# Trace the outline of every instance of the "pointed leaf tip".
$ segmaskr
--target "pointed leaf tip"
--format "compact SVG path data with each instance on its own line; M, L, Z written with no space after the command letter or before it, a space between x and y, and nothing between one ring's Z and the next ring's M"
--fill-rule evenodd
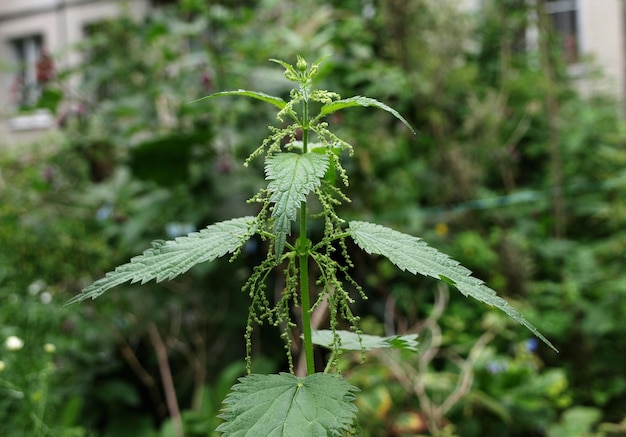
M238 90L232 90L214 93L191 102L189 103L194 103L208 99L224 96L243 96L252 98L266 102L271 104L279 108L279 109L283 109L287 104L282 98L269 95L261 92L240 89Z
M523 325L552 349L558 352L555 346L516 310L479 279L472 276L472 272L445 254L429 246L421 239L380 225L358 221L351 221L349 225L349 233L357 245L367 253L383 255L399 268L414 274L420 274L445 281L458 289L461 293L501 310L514 320Z
M364 334L358 334L354 332L339 330L334 332L331 330L314 330L312 333L312 343L331 349L348 350L358 351L385 348L392 348L413 351L417 351L418 344L417 340L418 334L397 335L386 337Z
M130 262L117 267L114 271L107 273L105 277L97 280L65 304L68 305L90 299L94 299L110 289L126 282L143 284L152 280L159 282L166 279L171 279L185 272L195 265L202 262L211 261L228 253L232 253L244 243L247 236L254 232L253 217L242 217L214 224L194 233L168 241L158 240L152 243L152 247L140 255L132 258Z
M416 134L416 132L409 122L397 111L389 106L372 98L360 96L355 96L353 97L334 101L323 106L322 107L318 118L345 108L358 106L365 107L372 106L385 111L391 114L399 120L410 129L413 134Z

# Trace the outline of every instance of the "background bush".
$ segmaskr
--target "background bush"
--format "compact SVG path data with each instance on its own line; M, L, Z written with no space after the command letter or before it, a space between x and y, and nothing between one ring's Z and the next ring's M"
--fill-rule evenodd
M3 341L13 336L24 341L21 350L0 349L1 431L8 434L109 436L173 434L159 355L165 349L188 436L213 435L220 401L243 368L243 330L248 303L239 290L263 247L260 241L248 245L240 261L201 266L175 282L123 288L92 304L62 308L64 302L92 280L149 246L153 239L170 238L227 218L254 212L244 201L257 190L259 174L240 165L264 136L273 116L253 101L228 99L188 104L192 100L222 89L255 88L278 96L289 87L267 58L294 59L296 52L312 60L331 53L323 68L321 85L345 96L364 94L393 105L419 130L415 138L382 113L353 111L331 120L340 135L356 146L356 156L345 164L352 175L351 202L343 213L349 217L368 218L420 236L465 264L515 305L561 349L558 356L488 309L448 294L428 280L394 272L387 262L354 256L356 276L368 289L366 331L379 334L421 332L421 355L377 355L360 367L358 357L344 356L344 373L365 390L359 398L363 436L432 434L532 436L621 435L626 405L626 375L620 365L626 309L624 174L624 125L617 103L604 96L581 97L571 85L553 33L536 50L524 49L518 35L528 25L529 9L522 1L486 2L484 12L474 17L458 11L454 1L327 2L322 6L292 2L223 2L220 6L188 0L135 21L125 16L93 27L81 50L88 61L70 74L82 76L81 90L65 90L69 107L59 114L64 134L52 152L3 158L0 212L0 327ZM267 371L284 370L282 346L275 331L261 332L256 361Z

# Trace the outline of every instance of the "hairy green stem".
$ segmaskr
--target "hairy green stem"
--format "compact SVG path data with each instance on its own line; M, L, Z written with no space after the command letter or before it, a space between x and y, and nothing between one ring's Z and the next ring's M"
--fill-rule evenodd
M315 373L314 357L313 353L311 320L309 288L308 265L309 254L307 253L299 255L300 271L301 305L302 307L302 319L303 339L306 362L307 374L311 374ZM300 237L306 239L306 236Z
M303 339L306 364L307 374L311 374L315 373L315 369L312 339L312 335L309 285L308 264L310 249L307 239L307 206L305 201L302 201L300 211L300 225L299 244L296 246L301 250L299 251L300 283ZM308 102L305 97L303 104L303 124L302 129L303 153L307 153L308 149Z

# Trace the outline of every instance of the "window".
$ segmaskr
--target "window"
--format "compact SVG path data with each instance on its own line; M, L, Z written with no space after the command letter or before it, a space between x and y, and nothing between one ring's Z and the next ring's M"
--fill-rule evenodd
M36 104L40 96L42 84L51 79L52 73L52 61L43 48L43 39L41 35L32 35L30 36L11 40L10 44L17 67L17 72L11 86L11 91L14 104L19 107L29 107Z
M167 5L176 4L177 2L177 0L152 0L151 3L152 7L162 7Z
M551 18L554 28L561 38L562 49L566 60L569 64L578 62L579 58L579 41L578 22L576 0L548 0L546 3L546 11Z

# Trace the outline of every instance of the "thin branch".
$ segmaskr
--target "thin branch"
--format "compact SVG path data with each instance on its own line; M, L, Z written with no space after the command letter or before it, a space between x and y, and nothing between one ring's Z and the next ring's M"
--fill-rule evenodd
M469 393L473 384L474 378L474 374L473 365L479 356L485 349L495 336L495 332L493 330L489 330L482 334L478 341L473 345L467 358L463 360L460 369L459 381L455 389L441 405L441 414L444 415L448 413L456 403Z
M455 389L438 405L427 392L426 379L430 365L435 357L439 356L443 338L439 321L447 305L449 293L446 284L440 284L436 289L434 306L430 316L417 327L416 332L430 331L430 344L422 344L422 350L417 360L417 369L409 364L398 360L389 354L380 352L376 353L404 388L415 393L418 399L420 407L427 421L428 428L432 435L436 436L441 433L445 416L458 402L470 392L474 379L473 365L497 333L497 329L491 328L481 336L472 347L466 358L451 359L458 365L460 371Z
M120 344L119 349L124 359L135 374L148 390L159 413L165 415L165 408L163 400L159 391L155 380L149 372L147 372L138 359L132 348L128 343L124 337L120 334Z
M151 322L148 326L148 333L156 353L162 382L168 408L173 425L174 431L176 437L184 437L184 431L181 417L170 367L168 362L167 349L163 341L155 324Z

